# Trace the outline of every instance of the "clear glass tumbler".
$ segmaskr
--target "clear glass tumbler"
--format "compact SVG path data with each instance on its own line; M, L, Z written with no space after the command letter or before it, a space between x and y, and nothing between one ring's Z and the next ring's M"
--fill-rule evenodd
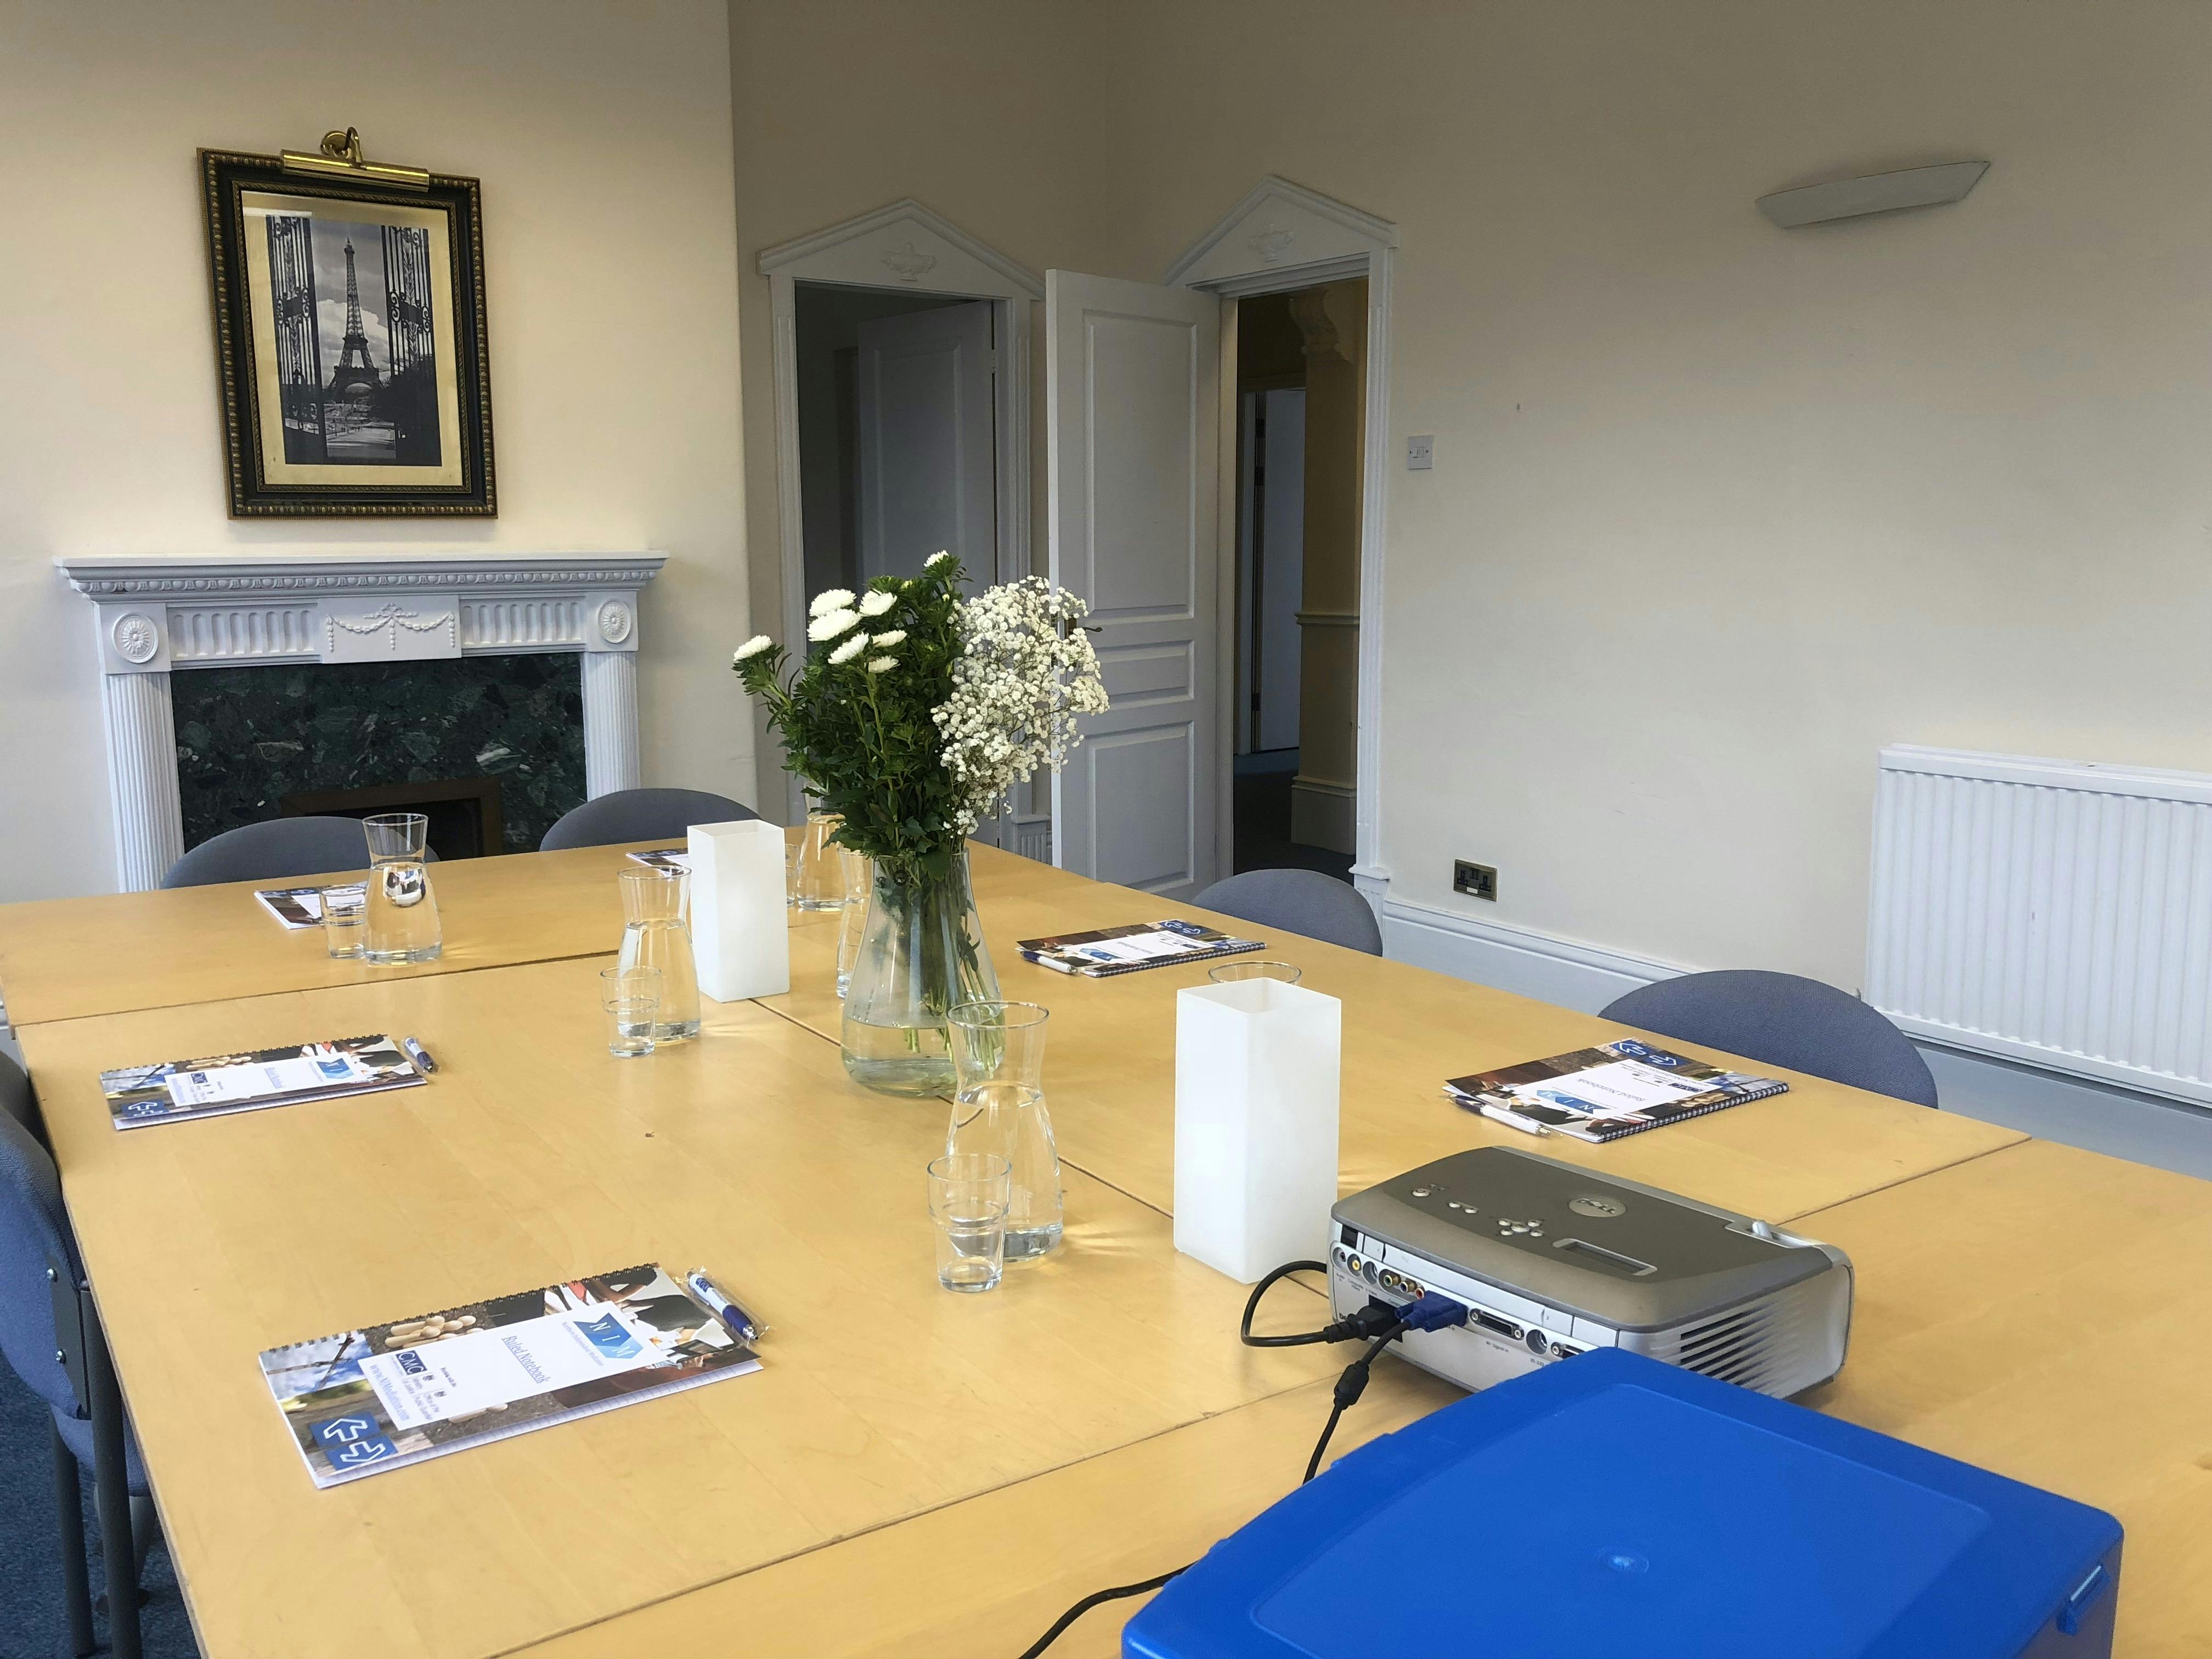
M1294 965L1277 961L1247 961L1220 963L1209 969L1208 980L1219 984L1255 980L1270 980L1297 985L1302 978L1302 970Z
M665 1045L696 1039L701 1031L702 1018L692 941L684 921L689 872L640 866L623 869L618 877L626 924L617 963L619 969L655 968L662 975L660 1005L653 1031L655 1044Z
M839 858L840 848L828 839L838 828L842 820L833 813L810 811L798 844L798 864L793 879L793 902L799 910L826 910L840 908L846 904L845 877Z
M836 970L836 994L840 999L846 997L866 930L866 908L873 883L873 862L866 856L841 847L837 849L841 856L847 896L841 920Z
M975 1153L1004 1158L1012 1170L1004 1254L1009 1266L1040 1260L1059 1246L1063 1235L1063 1194L1055 1143L1041 1082L1048 1011L1038 1004L974 1000L953 1008L946 1018L957 1086L946 1142L947 1155Z
M663 975L658 968L616 968L602 970L599 975L601 1005L607 1018L609 1054L618 1058L637 1057L653 1053L663 989Z
M328 955L334 959L357 959L364 957L367 904L367 890L362 884L354 884L323 889L318 899Z
M1011 1168L1005 1158L983 1154L959 1154L932 1161L927 1169L929 1208L936 1232L938 1276L944 1289L975 1294L994 1289L1001 1280Z
M427 817L422 813L392 813L372 816L363 820L371 866L367 888L365 957L372 963L387 965L436 961L442 951L441 922L427 867Z

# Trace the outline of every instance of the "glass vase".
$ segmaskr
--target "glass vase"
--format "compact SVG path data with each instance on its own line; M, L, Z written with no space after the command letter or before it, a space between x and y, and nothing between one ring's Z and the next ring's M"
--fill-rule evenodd
M696 1039L702 1029L702 1014L692 943L684 919L689 877L685 871L631 867L617 873L626 925L617 963L619 970L658 969L661 976L660 1001L651 1034L656 1047Z
M998 986L975 904L964 849L941 876L902 872L879 861L868 892L868 913L842 1007L842 1044L844 1066L853 1079L878 1092L909 1097L947 1096L956 1083L945 1025L949 1010L964 1002L997 1000Z
M1006 1158L1011 1166L1010 1202L1004 1224L1004 1261L1008 1267L1042 1259L1059 1246L1063 1232L1063 1195L1055 1144L1041 1081L1048 1012L1040 1005L1020 1002L974 1002L956 1006L948 1016L948 1030L956 1073L956 1091L947 1136L946 1155L976 1153Z

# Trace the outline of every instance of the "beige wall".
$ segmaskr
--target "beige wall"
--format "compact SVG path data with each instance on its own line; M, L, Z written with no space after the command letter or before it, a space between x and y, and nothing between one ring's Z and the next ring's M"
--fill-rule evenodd
M2190 0L1863 0L1825 8L1753 0L1171 3L789 7L738 0L737 103L740 243L749 250L912 193L1024 262L1152 279L1261 175L1276 172L1399 223L1390 438L1435 434L1435 471L1390 473L1382 849L1395 896L1691 965L1767 965L1858 982L1875 750L1909 740L2212 770L2212 9ZM1960 207L1785 234L1753 212L1758 194L1820 178L1968 155L1995 166ZM774 545L766 404L747 398L755 544ZM1449 895L1455 854L1499 866L1500 904ZM749 382L767 360L763 305L744 325Z
M401 0L370 9L331 0L81 5L61 0L8 0L0 29L0 900L112 889L113 866L90 608L53 571L56 553L179 551L366 543L498 549L664 549L672 561L645 600L641 673L646 781L752 795L752 735L726 663L747 627L738 439L726 13L719 0L610 5L589 0ZM312 147L326 126L360 126L369 154L482 178L500 516L492 521L233 521L227 514L195 149Z

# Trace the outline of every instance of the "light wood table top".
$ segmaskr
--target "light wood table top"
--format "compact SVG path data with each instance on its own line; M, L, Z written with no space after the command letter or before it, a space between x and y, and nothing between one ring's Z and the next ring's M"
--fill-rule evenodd
M1838 1380L1799 1402L2112 1511L2126 1529L2116 1656L2120 1659L2203 1659L2212 1631L2212 1184L2040 1141L2003 1149L1802 1218L1801 1227L1854 1256L1856 1301L1850 1354ZM619 1659L638 1652L692 1659L725 1652L721 1634L742 1629L763 1652L805 1652L827 1659L952 1659L1018 1653L1078 1598L1108 1585L1139 1581L1190 1560L1291 1489L1328 1410L1328 1385L1319 1383L791 1561L528 1650L532 1659ZM1331 1443L1335 1455L1461 1396L1457 1390L1390 1359ZM1055 1644L1053 1659L1109 1659L1139 1599L1095 1609ZM996 1569L945 1571L946 1562L1005 1562Z
M27 1026L21 1035L165 1525L208 1659L491 1655L1127 1445L1329 1374L1339 1362L1318 1350L1251 1351L1233 1340L1242 1289L1174 1251L1164 1217L1072 1171L1066 1249L984 1297L939 1290L921 1171L945 1133L940 1107L866 1094L845 1079L836 1048L750 1005L712 1006L702 1042L625 1062L605 1054L591 957L477 973L451 973ZM762 1371L319 1492L312 1485L254 1364L263 1347L646 1260L721 1275L773 1324ZM117 1132L96 1086L100 1068L167 1054L250 1048L320 1033L379 1030L418 1034L443 1062L432 1085L411 1091Z
M1849 1357L1838 1381L1802 1397L1802 1403L2112 1511L2126 1529L2115 1654L2124 1659L2201 1659L2212 1650L2212 1182L2042 1141L2032 1141L1802 1218L1803 1231L1846 1249L1855 1261L1856 1308Z
M1104 1587L1141 1581L1186 1564L1293 1489L1330 1407L1330 1382L1313 1383L1179 1430L525 1650L529 1659L719 1659L739 1653L827 1659L1013 1659L1079 1599ZM1460 1391L1405 1364L1378 1365L1370 1388L1331 1439L1331 1459L1462 1397ZM1119 1659L1121 1629L1150 1596L1110 1602L1088 1613L1053 1644L1048 1659Z
M979 905L1004 995L1050 1008L1044 1084L1062 1158L1152 1206L1172 1209L1175 996L1180 988L1207 983L1206 965L1162 968L1098 981L1060 974L1025 963L1014 948L1019 939L1178 915L1268 939L1263 957L1299 965L1306 986L1343 1000L1340 1183L1355 1191L1455 1151L1486 1143L1516 1146L1780 1222L2027 1139L2020 1132L1743 1060L1745 1068L1790 1079L1790 1092L1600 1146L1559 1135L1539 1139L1455 1108L1441 1091L1447 1078L1570 1050L1627 1034L1628 1028L1578 1012L1083 878L1000 853L975 859ZM835 994L835 931L793 933L793 993L761 1003L835 1041L842 1008Z
M286 931L252 897L256 888L336 883L343 874L0 905L0 1000L13 1026L135 1010L474 969L611 951L622 939L623 921L616 876L631 851L668 843L645 842L623 845L447 861L431 866L444 933L444 953L436 963L387 967L329 957L319 930ZM791 913L793 927L835 923L836 913Z

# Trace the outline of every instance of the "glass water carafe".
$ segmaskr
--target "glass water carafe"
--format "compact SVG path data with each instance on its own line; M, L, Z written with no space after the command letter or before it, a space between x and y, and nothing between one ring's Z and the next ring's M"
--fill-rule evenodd
M634 867L619 872L625 927L617 965L620 969L653 968L662 974L660 1006L652 1033L656 1047L696 1038L701 1030L700 1000L691 939L685 923L688 872Z
M947 1030L956 1074L956 1093L947 1138L947 1154L986 1153L1006 1158L1012 1166L1011 1197L1005 1225L1005 1263L1009 1267L1042 1258L1058 1247L1063 1233L1063 1196L1054 1139L1042 1086L1042 1068L1048 1011L1041 1006L1022 1002L973 1001L952 1009L947 1018Z
M401 812L371 816L363 820L370 864L367 891L364 955L369 962L384 965L435 961L442 952L441 921L427 867L427 817L422 813Z
M847 903L847 879L841 857L842 847L828 838L838 830L842 819L836 814L810 811L801 831L791 894L792 906L801 910L826 910L840 908Z

